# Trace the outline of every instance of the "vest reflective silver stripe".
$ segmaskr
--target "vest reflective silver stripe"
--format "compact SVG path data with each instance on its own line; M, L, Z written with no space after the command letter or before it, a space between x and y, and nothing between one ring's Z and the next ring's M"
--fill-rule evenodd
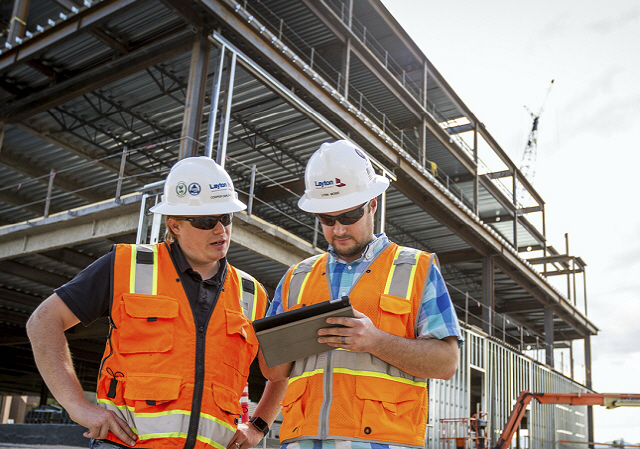
M153 295L157 295L157 277L158 273L157 254L157 245L139 244L137 245L132 245L131 255L132 259L131 264L131 273L130 292L135 293Z
M399 247L397 250L392 267L390 271L388 279L384 293L408 299L411 297L414 276L417 266L417 262L420 252L419 250L413 248Z
M413 376L395 367L368 353L360 353L342 349L338 349L332 352L331 366L334 373L339 372L349 374L383 378L421 387L426 387L426 379ZM298 378L305 377L322 372L327 365L326 361L328 353L323 353L295 362L290 375L290 382L294 381Z
M102 407L113 411L130 425L141 441L158 438L187 438L190 416L190 411L176 410L157 413L136 413L133 408L126 406L117 406L109 400L97 400ZM218 448L223 449L231 440L237 429L212 416L201 413L199 422L197 439Z
M287 310L299 303L301 299L308 274L310 273L316 263L322 255L317 255L306 259L299 263L293 270L289 286L287 305Z
M256 280L251 276L245 272L234 267L237 273L239 285L241 286L242 295L239 299L245 317L253 321L255 320L257 304L255 300L256 292L258 288Z

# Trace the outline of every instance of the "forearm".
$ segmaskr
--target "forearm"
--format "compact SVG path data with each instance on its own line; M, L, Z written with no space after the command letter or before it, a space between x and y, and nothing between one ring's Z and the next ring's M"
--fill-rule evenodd
M73 367L73 363L64 332L68 323L64 320L49 314L46 307L37 309L27 323L27 332L31 342L35 361L38 368L50 391L58 401L69 413L73 414L74 405L87 403L80 383Z
M371 346L369 352L384 361L412 375L419 377L449 380L455 373L458 363L458 345L456 337L448 337L442 340L434 339L411 339L400 337L381 331L376 343Z
M268 381L263 394L252 416L257 416L262 418L271 426L277 417L281 409L280 403L284 397L289 380L285 379L277 382Z
M293 365L293 363L287 363L279 365L272 367L268 367L264 358L261 349L259 352L259 363L261 370L264 377L273 382L277 382L288 379Z

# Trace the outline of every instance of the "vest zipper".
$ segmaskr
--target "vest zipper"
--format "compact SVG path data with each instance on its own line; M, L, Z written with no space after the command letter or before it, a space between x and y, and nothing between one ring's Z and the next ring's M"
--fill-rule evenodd
M205 367L206 331L212 315L217 304L220 293L224 287L227 273L227 267L225 264L225 270L221 277L221 283L216 293L204 326L200 326L197 330L196 347L195 352L195 372L193 396L188 431L184 449L193 449L196 444L201 411L205 372ZM197 321L194 314L194 326ZM189 302L193 314L193 308Z

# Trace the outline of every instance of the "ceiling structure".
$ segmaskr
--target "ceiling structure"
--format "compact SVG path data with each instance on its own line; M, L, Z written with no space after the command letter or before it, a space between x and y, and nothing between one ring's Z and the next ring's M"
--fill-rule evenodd
M586 304L576 299L576 277L583 282L585 263L578 257L558 253L544 237L544 202L488 132L379 1L301 0L244 1L224 0L17 0L0 5L0 21L6 30L0 38L0 355L0 394L39 394L44 388L32 358L24 325L35 306L117 242L136 242L141 205L153 200L170 167L181 157L210 153L221 159L251 212L235 216L230 263L255 275L272 293L288 266L327 247L313 217L297 209L297 197L303 192L305 163L322 142L350 137L376 160L376 169L393 180L376 223L396 242L437 253L461 321L518 351L530 346L552 348L580 338L587 342L598 330L585 314ZM103 321L86 328L79 326L67 332L83 387L92 391L107 329ZM560 292L547 279L559 275L568 277L569 292ZM526 189L527 204L516 202L516 189ZM553 350L547 350L547 363L553 365Z

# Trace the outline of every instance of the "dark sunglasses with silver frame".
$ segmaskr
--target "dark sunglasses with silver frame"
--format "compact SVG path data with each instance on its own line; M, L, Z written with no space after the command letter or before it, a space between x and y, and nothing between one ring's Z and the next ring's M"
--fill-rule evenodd
M178 220L189 221L192 227L203 230L211 230L215 228L219 221L225 227L231 224L233 216L233 213L228 213L217 216L206 216L184 217L178 217L172 216L171 218Z
M363 216L366 208L370 201L367 201L362 205L358 208L354 209L338 215L334 215L322 214L319 213L315 214L317 216L321 223L327 226L334 226L336 221L340 222L343 225L350 225L354 224L360 220Z

